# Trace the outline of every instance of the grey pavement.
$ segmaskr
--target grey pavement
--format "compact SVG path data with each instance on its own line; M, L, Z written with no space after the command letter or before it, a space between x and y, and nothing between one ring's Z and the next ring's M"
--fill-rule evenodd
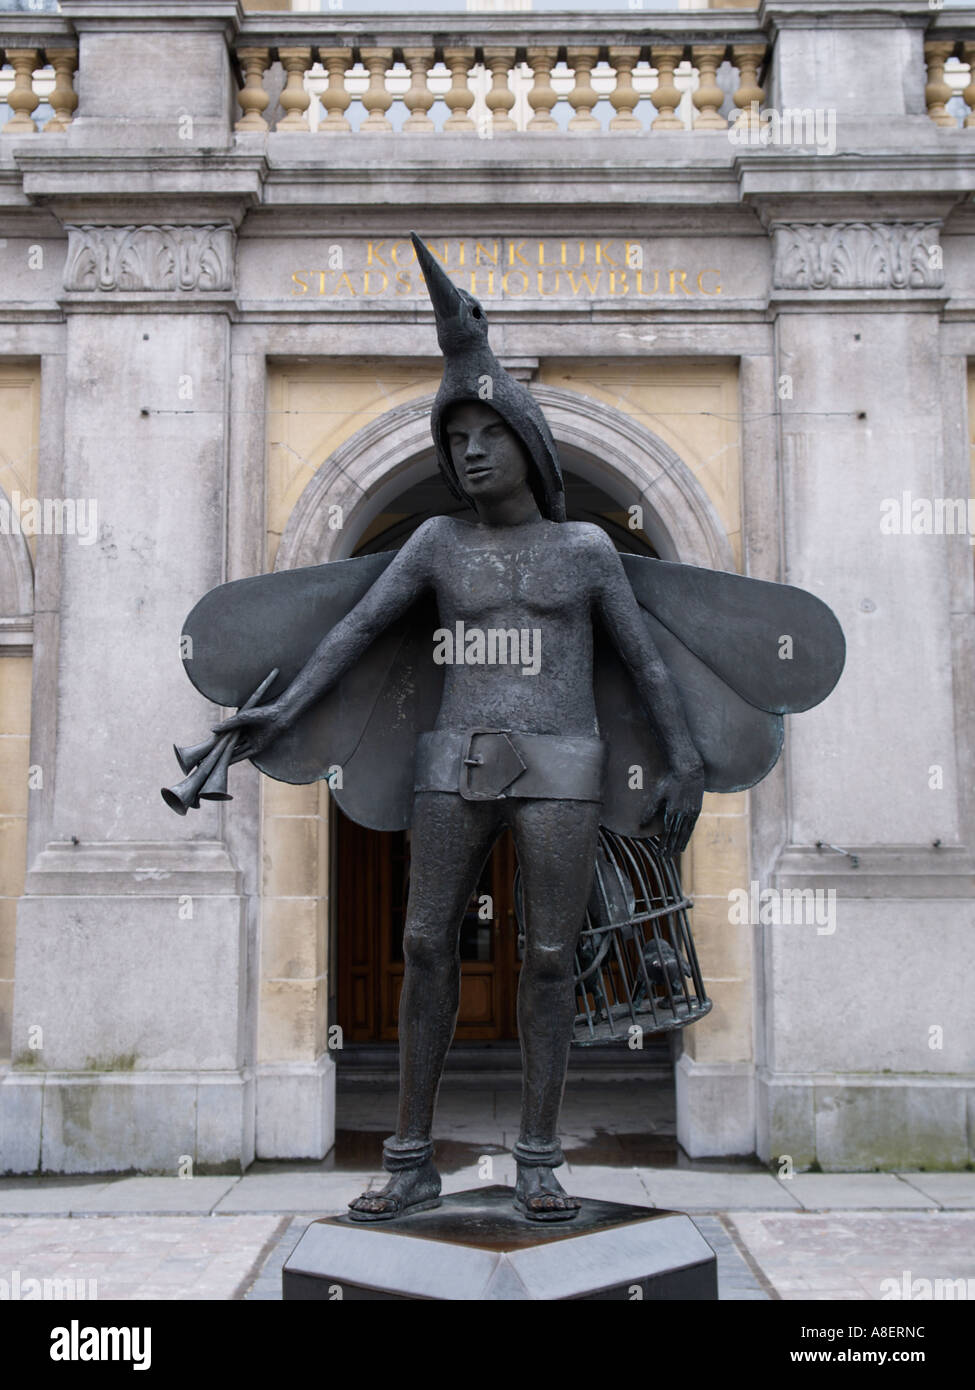
M0 1181L0 1278L96 1280L98 1298L165 1299L279 1299L281 1267L307 1224L318 1216L340 1213L353 1196L386 1180L378 1168L326 1172L319 1163L259 1164L240 1177L7 1178ZM569 1161L564 1174L567 1187L579 1195L688 1212L717 1255L722 1299L814 1298L855 1300L888 1296L918 1280L965 1281L975 1298L975 1173L800 1174L786 1180L765 1172L581 1165ZM485 1154L445 1176L445 1191L514 1180L513 1160L503 1154Z
M687 1212L718 1257L720 1297L727 1300L895 1298L930 1285L934 1298L949 1280L975 1297L975 1172L803 1173L784 1178L753 1160L693 1161L681 1152L675 1141L672 1088L602 1082L572 1087L563 1114L564 1184L577 1195ZM320 1162L258 1162L240 1176L9 1177L0 1180L0 1281L37 1280L43 1297L45 1280L65 1280L94 1281L93 1298L280 1300L282 1266L310 1220L344 1211L349 1201L367 1188L383 1184L380 1138L394 1127L395 1089L374 1084L339 1096L339 1129L334 1150ZM510 1149L517 1132L518 1093L516 1087L447 1084L438 1109L437 1153L447 1193L515 1180Z

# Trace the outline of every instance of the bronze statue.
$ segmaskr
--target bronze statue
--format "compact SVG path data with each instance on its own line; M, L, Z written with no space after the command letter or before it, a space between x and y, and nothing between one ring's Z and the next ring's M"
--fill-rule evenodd
M432 1128L437 1091L457 1017L460 977L459 928L485 859L505 826L513 831L522 879L527 929L517 1008L524 1072L515 1205L532 1221L571 1220L582 1204L563 1190L553 1171L563 1161L557 1131L574 1012L573 961L590 891L600 822L628 834L659 832L666 854L678 856L688 844L706 789L731 792L765 776L782 750L782 714L823 700L843 669L843 638L830 609L804 591L632 556L621 558L598 526L567 521L556 444L532 395L503 370L489 347L483 308L451 281L421 240L413 239L433 304L446 368L431 417L440 468L450 489L474 508L476 522L438 515L424 523L398 552L227 584L206 595L187 620L193 655L186 668L197 687L221 705L243 705L277 667L270 702L245 708L216 727L217 740L193 750L201 770L174 808L181 811L210 794L205 757L221 766L249 757L268 774L296 783L329 776L335 798L352 817L376 828L413 827L410 891L404 940L405 972L399 1019L401 1082L397 1134L383 1145L388 1186L350 1203L355 1220L378 1221L439 1204L441 1183L433 1159ZM781 660L780 637L793 636L793 658Z

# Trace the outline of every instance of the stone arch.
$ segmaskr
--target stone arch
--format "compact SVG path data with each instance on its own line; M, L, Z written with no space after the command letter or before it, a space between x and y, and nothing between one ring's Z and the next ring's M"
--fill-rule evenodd
M672 448L647 429L606 405L565 389L538 385L531 390L544 411L557 442L571 455L572 467L619 498L622 508L638 502L645 508L645 529L662 558L724 570L735 569L732 550L716 509L687 465ZM370 422L344 443L323 463L296 503L282 537L274 566L278 570L348 558L366 527L396 495L429 474L432 449L429 420L434 397L425 396L396 407ZM342 528L330 526L330 507L342 506Z

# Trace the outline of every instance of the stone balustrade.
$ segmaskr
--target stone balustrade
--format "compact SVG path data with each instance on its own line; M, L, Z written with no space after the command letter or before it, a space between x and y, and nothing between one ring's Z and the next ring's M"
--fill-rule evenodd
M925 44L927 75L925 98L929 117L937 126L947 129L975 129L975 33L969 38L929 37ZM963 103L968 113L955 115L948 105L959 107Z
M456 38L416 32L416 25L404 24L404 32L363 33L316 34L301 15L283 18L262 44L243 34L235 47L240 75L238 132L295 131L324 134L469 134L487 137L504 134L719 132L754 121L764 93L760 80L768 46L761 31L727 32L727 18L703 27L700 43L681 32L647 44L645 22L628 26L613 16L613 37L579 25L578 41L539 19L529 32L522 23L478 15L477 23L485 32Z
M78 43L70 23L56 15L18 12L0 16L0 106L6 106L10 116L4 121L0 120L0 133L16 135L63 132L71 124L78 102L74 79L78 66Z

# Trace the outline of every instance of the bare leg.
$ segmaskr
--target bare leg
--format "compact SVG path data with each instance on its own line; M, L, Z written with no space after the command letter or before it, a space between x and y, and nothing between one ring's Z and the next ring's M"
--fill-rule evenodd
M502 823L497 803L465 801L458 793L418 792L414 804L409 900L404 938L405 974L399 1010L400 1082L399 1117L395 1139L384 1144L384 1166L393 1175L382 1192L365 1194L349 1205L357 1219L389 1219L407 1206L436 1205L441 1181L432 1160L431 1128L442 1072L455 1027L459 1003L460 976L459 931L465 908Z
M576 1005L573 988L575 949L584 918L594 870L600 807L594 803L561 801L526 801L517 806L513 825L524 889L526 924L525 956L519 984L518 1019L523 1061L523 1099L520 1137L514 1151L518 1164L517 1205L533 1220L567 1219L578 1214L581 1202L566 1195L551 1169L563 1161L556 1134Z

